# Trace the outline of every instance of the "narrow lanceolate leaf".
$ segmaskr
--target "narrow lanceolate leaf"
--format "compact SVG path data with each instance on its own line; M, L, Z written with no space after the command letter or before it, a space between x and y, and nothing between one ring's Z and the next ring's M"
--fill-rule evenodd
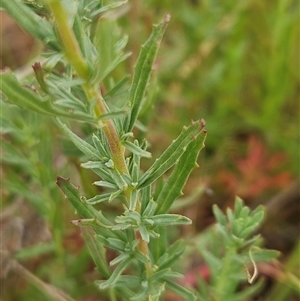
M78 213L78 214L84 218L93 218L97 216L98 211L91 206L89 206L82 201L80 197L78 189L71 184L69 180L70 179L65 179L61 177L57 177L57 181L56 182L57 184L71 203Z
M158 269L156 270L163 270L172 266L174 263L178 261L178 259L183 253L185 249L185 245L182 240L179 240L176 242L166 250L166 252L162 255L157 264L158 265Z
M166 283L167 288L168 288L184 298L184 300L191 301L193 301L197 299L195 295L193 293L182 286L173 281L168 278L164 278L164 279Z
M156 214L166 213L172 205L177 198L182 194L182 190L191 172L196 165L196 163L199 153L204 146L204 142L206 137L206 130L203 129L197 138L190 143L187 147L186 150L180 158L179 162L175 166L174 170L163 187L163 188L158 196L156 203L157 203Z
M113 224L105 218L101 212L97 210L92 206L85 203L80 197L78 189L72 185L69 181L69 179L65 179L61 177L57 177L57 184L63 192L75 209L79 215L85 219L96 218L98 222L104 226L101 230L101 234L106 235L107 237L111 236L112 237L118 237L123 240L125 240L124 233L118 232L113 232L105 228L106 226L109 227ZM99 233L98 227L93 227L96 232Z
M135 144L131 142L127 141L124 141L123 144L127 149L133 153L142 157L151 158L151 153L147 151L144 150Z
M101 289L105 289L109 287L113 287L114 285L118 280L121 274L130 263L132 261L132 257L129 256L121 262L114 271L110 278L107 281L100 283L99 288Z
M90 228L85 227L81 229L83 237L91 255L96 265L98 270L105 278L109 278L110 276L110 271L107 262L105 254L105 250L102 244L101 244L94 238L95 232Z
M57 43L53 44L56 39L52 28L48 22L43 18L34 13L23 1L17 0L1 0L0 4L0 8L5 9L8 14L26 31L34 37L40 40L45 44L49 43L53 49L60 49Z
M225 227L227 223L227 219L225 215L215 203L212 208L213 212L214 215L216 219L219 224Z
M161 40L167 25L170 19L170 15L166 15L163 21L159 25L155 26L150 37L147 41L142 47L134 72L133 80L130 88L128 100L128 105L130 108L130 115L126 118L125 123L126 132L130 132L134 126L140 110L145 92L146 88L157 53L159 46Z
M69 113L59 108L51 103L49 99L45 99L40 96L28 88L22 86L15 76L11 71L6 71L1 73L0 72L1 91L6 97L8 101L17 105L22 108L32 111L34 111L40 114L50 116L60 116L91 122L95 121L92 117L87 114L81 113Z
M105 201L109 200L109 199L111 195L111 193L103 193L105 194L97 195L89 199L85 200L86 203L90 205L94 205Z
M113 111L109 113L103 114L98 118L99 120L114 119L121 118L125 116L127 112L124 110L115 110L117 111Z
M190 219L184 216L176 214L160 214L158 215L152 216L152 217L147 219L152 220L155 226L163 226L180 225L184 225L191 224L192 222Z
M100 157L97 151L93 146L86 142L75 134L63 123L57 118L56 119L57 123L62 130L71 140L77 147L80 150L91 159L94 160L98 160L101 158Z
M138 188L142 188L147 186L154 182L176 163L178 163L179 159L185 151L188 144L195 140L201 131L203 124L199 121L197 122L192 122L189 126L184 128L179 136L172 143L165 151L154 163L144 174L140 179L139 183Z

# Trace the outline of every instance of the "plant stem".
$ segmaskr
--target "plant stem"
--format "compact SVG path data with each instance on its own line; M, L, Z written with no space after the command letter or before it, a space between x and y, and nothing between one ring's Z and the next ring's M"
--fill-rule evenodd
M143 240L139 231L136 231L136 237L139 241L138 247L139 251L140 251L147 256L149 256L149 253L148 244ZM149 278L152 274L152 267L150 262L148 262L145 264L147 275Z
M49 6L53 14L59 35L65 51L66 57L79 76L84 79L89 80L89 72L87 64L81 52L75 36L69 25L67 13L59 0L49 0ZM99 124L103 129L108 141L115 166L120 173L128 173L128 171L124 156L124 148L120 142L118 135L111 120L104 120ZM107 113L107 110L100 92L96 88L91 86L89 82L88 82L83 85L85 92L90 100L96 99L95 114L98 118L102 115Z
M96 100L96 104L94 108L94 112L97 118L101 117L101 115L108 113L105 103L98 87L92 86L89 82L90 76L88 66L80 50L78 43L74 34L68 23L68 16L61 3L60 0L49 0L49 6L53 14L57 27L58 32L65 51L66 57L77 73L82 78L87 80L83 87L87 96L90 101ZM111 159L113 160L115 168L122 174L129 174L128 168L124 156L125 149L120 140L117 132L111 119L99 120L99 127L101 127L105 134L111 151ZM138 248L141 252L147 256L149 255L148 245L142 238L139 231L136 231L136 237L139 241ZM124 193L128 205L129 204L132 187L128 186ZM150 262L145 264L146 270L148 276L152 275L152 267ZM139 213L140 207L138 204L137 210Z
M65 53L68 60L74 68L79 76L84 79L88 80L90 77L90 73L87 64L82 56L81 51L78 44L74 34L68 23L68 16L60 0L49 0L49 6L54 17L58 32L61 39L62 45L63 43Z

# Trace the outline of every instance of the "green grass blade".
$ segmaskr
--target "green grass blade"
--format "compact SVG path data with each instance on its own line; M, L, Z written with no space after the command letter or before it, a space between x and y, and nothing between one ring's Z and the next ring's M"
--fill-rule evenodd
M131 132L137 119L140 110L142 105L142 102L152 69L157 53L159 46L161 40L167 25L170 19L170 15L166 15L163 21L156 26L154 28L150 37L142 47L140 53L134 72L133 80L130 88L128 100L128 104L130 108L130 115L126 118L125 123L125 127L127 130L127 132Z
M139 183L138 188L142 188L148 186L156 180L175 164L178 163L179 159L185 151L188 144L192 142L199 134L203 126L199 120L198 122L192 122L189 126L184 128L180 134L165 151L154 163L145 173L140 179Z
M156 204L157 202L156 214L166 213L172 205L177 198L182 194L182 190L191 172L196 165L196 161L199 154L201 150L204 146L204 142L206 138L206 131L203 129L197 139L193 141L187 146L186 150L175 167L174 170L163 187L157 199Z

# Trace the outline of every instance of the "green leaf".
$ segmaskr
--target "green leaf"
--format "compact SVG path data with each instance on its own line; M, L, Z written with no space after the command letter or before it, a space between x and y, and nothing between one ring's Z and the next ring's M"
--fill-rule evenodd
M180 134L164 152L154 163L143 175L140 179L139 183L138 188L142 188L148 186L156 180L175 164L178 163L179 159L185 151L188 144L195 139L202 131L202 124L199 120L198 122L192 122L189 126L184 128Z
M102 235L101 234L103 233L96 235L95 238L97 241L105 247L107 248L111 248L114 249L110 244L108 241L108 239ZM117 250L119 250L118 248Z
M125 126L126 132L131 132L133 128L137 118L142 105L142 102L152 69L157 53L159 46L161 40L167 25L170 20L170 15L166 15L163 21L159 25L155 26L150 37L142 47L139 56L134 72L133 80L130 89L128 99L128 105L130 108L130 114L125 120Z
M27 170L32 167L31 164L32 164L26 156L17 148L11 142L9 143L3 140L1 142L2 153L1 156L1 161L10 165L14 165L22 167L23 170Z
M148 205L151 200L153 201L151 197L151 187L150 185L140 190L141 194L141 214L144 215L144 212ZM152 213L151 215L153 215Z
M150 218L153 214L154 216L155 210L157 206L156 202L155 202L151 199L149 198L148 204L147 204L146 208L142 211L141 211L144 218L148 218L150 215Z
M104 144L103 140L101 140L98 136L93 133L92 138L93 143L95 147L98 151L100 155L104 158L109 158L109 153L106 148ZM106 143L107 145L107 141L105 141Z
M111 260L109 264L111 265L109 266L113 266L116 265L121 262L128 258L129 255L127 253L123 253L121 254L112 260Z
M98 211L91 206L87 205L81 200L78 189L71 184L69 180L70 179L65 179L61 177L57 177L57 181L56 182L57 184L71 203L78 213L78 214L84 218L93 218L98 216Z
M236 217L239 217L242 210L244 206L244 204L243 200L238 197L236 197L235 202L234 213Z
M138 250L136 250L134 254L135 258L142 263L145 264L149 262L150 262L150 260L149 256L148 256L140 251Z
M15 76L11 71L6 71L1 73L0 72L1 91L6 97L8 101L17 105L22 108L32 111L38 112L40 114L48 116L60 116L67 117L71 119L81 120L89 122L96 122L90 115L82 113L69 113L55 106L51 103L49 99L44 99L36 93L29 89L21 85Z
M150 239L150 236L146 226L142 223L139 223L138 226L143 242L144 240L147 243L149 243Z
M99 288L101 289L105 289L109 287L113 287L116 282L117 282L119 277L121 274L130 263L132 261L132 257L131 256L127 256L116 268L109 279L108 280L101 283L100 282Z
M119 188L117 186L117 185L114 184L114 183L103 181L95 181L93 184L97 186L108 188L115 189Z
M150 152L144 150L135 144L131 142L127 141L124 141L123 144L128 150L137 155L142 157L151 158L151 156L152 156Z
M120 80L120 81L113 85L109 91L107 91L104 97L107 103L111 99L115 99L121 94L125 92L126 88L126 84L129 78L129 76L125 76L125 77Z
M46 82L47 86L51 88L50 93L54 99L61 98L69 101L74 107L74 109L77 108L81 111L83 111L87 112L88 103L86 99L81 99L77 96L78 97L74 96L74 94L70 92L70 88L85 84L85 80L81 79L73 79L62 77L60 77L56 75L51 75L47 77L47 81ZM54 102L57 103L57 100ZM38 69L36 73L39 71Z
M161 278L170 272L172 270L169 268L165 268L167 269L157 270L149 277L149 282L161 280L159 279Z
M101 161L88 161L84 163L81 163L81 167L88 169L102 169L107 168L105 164ZM107 172L109 175L108 171Z
M29 190L28 183L27 183L21 178L12 174L9 174L9 178L8 179L4 178L3 185L3 187L12 193L13 193L20 196L30 202L37 212L46 219L49 217L49 204L42 201L40 196L37 192L30 189Z
M109 112L110 113L103 114L97 119L99 120L116 119L124 117L127 113L125 110L116 110Z
M138 196L138 191L135 189L133 189L130 196L129 209L130 210L135 210L137 204Z
M257 247L251 247L252 251L252 255L255 262L266 262L275 259L279 257L281 253L279 251L275 250L261 249ZM246 263L250 263L251 261L248 253L247 253L243 255L244 259L244 260Z
M109 247L115 250L117 250L121 252L124 252L126 248L127 244L123 241L119 239L113 238L108 238L107 240L109 244ZM111 262L110 265L114 265L116 263Z
M155 226L162 226L181 225L187 225L192 223L192 221L188 218L184 216L177 214L160 214L148 218L148 219L153 221Z
M199 154L201 150L204 146L204 142L206 138L206 131L203 129L197 138L193 141L187 146L186 150L180 158L179 162L175 166L174 170L163 187L162 191L160 193L156 202L157 203L156 214L166 213L172 205L177 198L182 194L182 190L191 172L196 165L196 161Z
M234 224L233 223L235 219L234 213L232 209L228 207L226 210L227 218L230 224ZM241 220L245 220L242 218L238 219Z
M59 118L56 118L56 121L59 126L62 130L71 140L77 147L80 150L91 159L94 160L98 160L101 158L100 157L97 151L93 146L86 142L71 131L65 124L61 122Z
M262 279L259 281L258 281L254 284L246 288L243 288L243 290L239 292L236 292L231 298L232 301L242 301L246 300L251 299L251 297L255 295L260 291L262 290L265 283Z
M259 206L252 212L251 217L251 219L253 223L257 223L260 224L262 223L265 216L265 210L263 206Z
M92 11L91 12L90 17L92 18L97 16L101 13L105 12L123 5L127 3L127 1L119 1L121 2L116 2L101 6L102 7L96 10Z
M159 239L152 239L150 242L149 246L154 263L157 264L157 262L162 255L166 253L168 247L167 237L168 239L167 232L168 232L166 227L156 227L155 230L159 235Z
M244 206L241 211L239 217L240 218L247 218L249 216L250 212L250 208L246 206Z
M85 27L84 26L78 11L75 13L77 13L74 19L73 26L73 30L77 41L81 51L83 55L89 64L90 65L94 58L95 48L90 40L87 35L87 31ZM65 6L67 7L65 8L69 10L69 6Z
M182 286L176 283L168 278L165 278L163 279L166 283L167 288L173 291L184 298L184 300L189 301L193 301L197 299L195 295L193 293Z
M72 224L77 226L81 228L86 227L91 227L95 232L105 234L103 233L104 231L107 235L107 229L108 229L112 228L106 224L101 223L98 219L94 218L83 219L81 218L82 219L72 220ZM108 223L110 222L108 221L107 221Z
M94 207L84 203L80 197L78 189L72 185L69 181L69 179L65 179L61 177L57 177L57 184L63 192L73 206L76 210L79 215L85 219L96 218L98 226L102 225L106 226L102 228L96 227L94 229L96 233L100 233L109 237L117 237L122 240L125 240L125 235L121 232L113 232L105 227L112 227L112 223L104 217L102 213L94 208Z
M90 228L86 227L85 228L81 228L82 234L83 237L91 255L96 265L98 270L105 278L109 278L111 274L108 266L105 254L105 250L103 246L94 238L94 233Z
M207 250L203 248L204 249L199 249L200 252L203 257L203 258L210 268L210 271L213 273L211 274L217 275L220 271L222 268L222 263L221 259L217 257L213 254Z
M138 185L138 182L140 170L139 166L134 162L132 165L131 173L132 177L132 179L131 186L136 187L134 186Z
M109 200L111 196L111 193L104 193L100 195L97 195L89 199L85 200L86 203L90 205L94 205L105 201Z
M90 169L98 175L105 181L110 183L115 184L114 180L112 179L111 174L107 167L103 162L99 161L89 161L84 163L83 163L80 165L84 168Z
M185 246L182 240L177 240L172 246L168 248L164 254L162 255L158 261L157 266L158 264L158 270L163 270L163 269L171 267L173 263L177 261L178 259L182 254L184 252Z
M260 227L260 223L253 223L253 224L249 226L244 229L239 233L239 237L244 238L244 239L248 237L249 235L255 231Z
M36 258L42 255L51 253L55 252L55 247L54 242L49 242L51 243L47 243L37 244L29 247L23 248L21 250L14 254L14 258L21 261L26 260L28 260L27 261L31 259Z
M128 185L126 181L117 169L111 168L113 169L109 169L110 173L111 176L114 181L114 182L118 187L121 191L125 191L128 187Z
M79 215L86 219L91 218L95 218L99 221L98 225L102 224L109 227L113 225L102 215L102 213L97 210L92 206L85 204L81 199L79 195L78 189L72 185L69 181L69 179L65 179L61 177L57 177L57 184L61 189L76 210ZM125 235L121 232L113 232L105 228L100 228L100 231L98 227L93 229L98 233L100 232L102 235L106 235L108 237L117 237L121 239L121 240L125 240Z
M55 42L56 39L52 28L45 18L43 18L36 14L26 5L22 1L18 0L1 0L0 8L4 8L9 15L26 31L34 37L40 40L45 44L49 43L49 46L52 46L52 48L58 50L59 48L59 44Z
M95 61L95 73L93 79L93 84L97 84L103 80L116 66L127 58L131 53L124 53L124 48L127 43L128 37L124 36L120 40L120 31L115 20L106 16L99 19L95 31L94 44L96 47L98 53L97 57Z
M213 212L214 215L217 221L221 226L225 227L227 223L227 220L225 215L220 209L217 205L214 204L212 208Z

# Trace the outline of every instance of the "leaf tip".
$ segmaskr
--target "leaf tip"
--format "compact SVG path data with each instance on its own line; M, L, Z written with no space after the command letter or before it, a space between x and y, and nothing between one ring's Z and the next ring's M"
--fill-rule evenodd
M60 185L64 182L69 182L70 178L67 178L67 179L60 176L57 176L56 180L56 184L59 186L62 186Z

